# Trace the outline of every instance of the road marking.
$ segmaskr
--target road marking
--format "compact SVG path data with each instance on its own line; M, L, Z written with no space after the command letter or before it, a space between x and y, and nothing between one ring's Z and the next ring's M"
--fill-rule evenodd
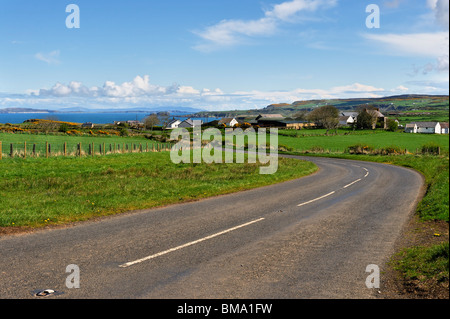
M366 172L365 176L363 177L366 178L369 174L369 173L368 169L367 169L363 167L363 168Z
M119 267L124 268L143 262L163 255L182 249L187 247L213 238L230 232L236 230L240 228L245 227L250 225L261 221L265 219L266 218L260 218L238 226L236 226L228 229L214 234L194 241L175 247L143 258L123 264L119 265Z
M343 187L344 188L346 188L362 180L360 179L357 180Z
M304 205L306 205L315 201L322 199L331 195L335 193L335 191L334 191L332 192L331 192L327 194L317 198L301 204L300 204L296 206L300 207Z

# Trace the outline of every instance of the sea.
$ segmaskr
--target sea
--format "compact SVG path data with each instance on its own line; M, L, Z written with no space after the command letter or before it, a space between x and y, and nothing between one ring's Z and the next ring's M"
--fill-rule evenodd
M115 121L123 121L136 120L141 121L150 114L143 112L136 113L128 112L120 113L116 112L110 113L6 113L0 114L0 123L20 124L29 119L50 119L67 122L82 123L90 122L96 124L114 124ZM189 118L187 113L171 113L169 117L170 121L173 118L178 119L182 121ZM204 123L215 120L219 120L221 118L209 117L196 117L195 120L202 120Z

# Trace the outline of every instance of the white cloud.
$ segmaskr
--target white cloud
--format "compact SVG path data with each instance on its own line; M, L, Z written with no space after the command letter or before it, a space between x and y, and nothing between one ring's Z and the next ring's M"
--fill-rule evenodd
M418 74L420 69L424 75L433 71L442 72L449 72L449 0L426 0L428 6L432 11L434 15L434 19L433 23L444 31L403 34L363 34L365 38L371 41L383 44L386 53L394 55L413 57L424 57L433 58L435 62L431 62L419 68L415 67L413 74Z
M205 41L193 48L195 49L206 52L220 48L227 47L242 43L244 38L259 36L269 36L274 34L281 22L296 22L299 18L297 13L304 12L313 12L320 8L325 8L333 6L337 3L337 0L293 0L274 5L272 9L265 12L264 16L259 19L251 20L223 20L216 24L208 27L201 31L193 32Z
M107 80L103 86L96 86L89 88L81 83L73 81L68 84L56 83L51 89L29 90L27 94L15 95L0 95L0 106L11 107L21 105L27 105L35 107L48 108L70 107L75 106L98 108L112 108L170 106L187 106L212 110L225 110L261 108L273 103L290 103L301 100L351 98L364 97L380 97L390 95L402 94L410 90L403 85L419 87L421 92L430 92L444 94L448 94L448 89L427 83L419 86L418 82L409 82L391 89L387 89L360 83L356 83L331 87L327 89L321 88L298 88L287 91L280 90L268 91L257 90L225 92L219 88L213 89L206 88L200 89L191 86L183 85L161 86L150 83L148 75L142 77L137 75L132 81L119 84Z
M427 0L427 3L429 7L433 10L435 17L436 21L443 29L448 31L449 29L449 1L447 0Z
M425 33L403 34L365 34L364 37L369 40L378 42L383 44L390 54L406 56L432 57L436 58L444 54L446 50L448 51L449 38L448 37L448 32L439 32L435 33Z
M60 52L59 50L55 50L48 53L41 53L43 52L36 53L34 57L39 60L47 63L48 64L59 64L60 62L59 58Z
M330 7L336 5L337 0L294 0L292 1L287 1L273 6L273 10L267 11L266 14L267 17L273 17L280 20L287 21L292 21L299 12L306 11L311 12L315 11L321 7Z

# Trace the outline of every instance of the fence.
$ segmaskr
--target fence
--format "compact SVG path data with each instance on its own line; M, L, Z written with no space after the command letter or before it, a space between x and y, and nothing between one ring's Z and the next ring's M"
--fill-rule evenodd
M149 146L149 143L93 143L69 143L65 142L61 143L51 143L47 142L41 143L29 143L25 142L19 143L7 143L0 141L0 159L18 157L22 158L33 157L43 157L47 158L57 156L70 156L74 157L91 156L100 156L112 154L132 153L155 152L167 151L171 149L171 143L151 143Z

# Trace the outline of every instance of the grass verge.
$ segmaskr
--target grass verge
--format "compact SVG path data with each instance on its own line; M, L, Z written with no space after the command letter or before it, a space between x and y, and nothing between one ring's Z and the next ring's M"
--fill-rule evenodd
M116 154L104 157L68 158L61 157L49 158L12 159L0 162L0 225L5 233L7 228L24 229L79 221L101 216L110 215L132 210L149 208L188 201L259 187L301 177L315 172L317 167L309 162L280 158L278 170L274 175L259 175L260 164L245 163L241 164L173 164L169 152L155 153Z

